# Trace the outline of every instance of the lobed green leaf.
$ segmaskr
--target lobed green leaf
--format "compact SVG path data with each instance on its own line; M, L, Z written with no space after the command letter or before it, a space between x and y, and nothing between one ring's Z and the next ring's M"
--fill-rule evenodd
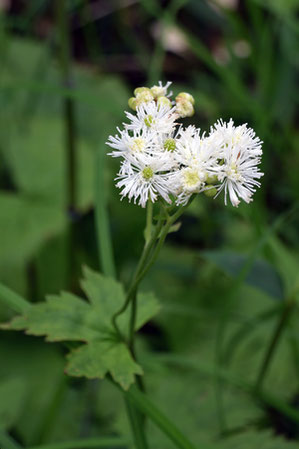
M135 362L126 346L116 333L111 323L113 315L118 311L125 301L125 296L122 285L114 279L104 276L84 267L84 278L81 284L88 300L86 300L67 292L63 292L59 295L48 296L45 302L29 306L23 315L15 317L10 323L2 324L1 329L24 330L28 335L45 336L47 341L76 341L85 343L69 353L68 358L67 373L74 376L84 376L90 378L102 378L108 373L126 390L134 381L134 376L143 374L142 368ZM151 293L137 295L139 304L136 322L136 330L143 326L158 310L158 302ZM129 325L130 313L128 309L119 319L120 328L126 336Z
M109 372L115 381L121 385L126 391L134 381L134 375L143 375L143 370L133 359L125 344L121 342L105 341L100 341L98 342L92 342L72 351L69 356L69 362L67 366L66 372L73 376L84 376L88 378L103 378Z

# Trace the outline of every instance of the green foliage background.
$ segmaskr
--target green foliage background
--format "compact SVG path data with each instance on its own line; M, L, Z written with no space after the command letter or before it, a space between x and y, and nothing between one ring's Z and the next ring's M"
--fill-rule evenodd
M298 1L246 0L233 9L216 6L216 1L190 0L123 2L112 2L111 10L94 21L85 20L88 1L69 2L74 50L72 71L74 89L63 87L55 43L55 25L50 2L31 0L15 14L1 14L0 133L0 281L34 303L67 289L82 297L79 284L83 264L102 271L97 249L94 210L98 195L107 203L118 278L127 285L143 245L144 211L126 201L120 202L113 180L118 164L105 157L107 137L123 122L128 99L136 85L152 85L161 79L172 80L174 93L189 91L196 100L195 124L205 131L220 117L226 120L232 117L237 124L247 122L264 142L262 187L250 205L243 204L237 209L224 206L222 199L198 198L183 217L180 231L169 236L159 259L142 284L142 291L154 293L161 303L160 313L139 333L137 350L150 397L178 426L198 448L263 449L296 449L299 437L299 354L298 307L296 303L275 353L264 383L264 396L257 397L252 389L284 301L297 295L299 265L298 202L299 198L298 109ZM12 449L101 436L123 436L126 442L112 447L133 447L122 396L107 380L69 379L64 374L65 348L58 343L46 344L43 339L1 330L0 351L0 448ZM77 156L77 217L71 224L67 212L67 187L63 109L62 101L70 97L75 104ZM156 449L170 449L175 446L152 424L148 423L150 446ZM165 42L170 29L184 42L184 52L170 50ZM0 301L0 320L5 322L16 314ZM45 19L51 24L49 33L41 39L35 29ZM249 50L245 57L236 50L241 42ZM71 259L69 255L70 236L76 244ZM152 30L158 25L163 32L156 40ZM78 42L84 47L84 59L75 47ZM97 157L104 165L99 175Z

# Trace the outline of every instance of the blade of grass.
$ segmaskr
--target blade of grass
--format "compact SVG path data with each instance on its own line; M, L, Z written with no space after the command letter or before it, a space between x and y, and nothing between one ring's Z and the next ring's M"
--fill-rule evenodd
M76 204L76 133L75 110L75 105L73 100L69 98L65 98L63 103L65 128L66 145L68 174L67 173L68 185L68 208L71 213L75 212ZM71 89L73 86L71 71L71 39L70 32L69 13L67 9L67 0L56 0L56 9L59 49L59 56L61 71L62 85Z
M109 220L107 210L107 199L106 188L104 180L105 166L105 158L106 154L101 147L97 149L96 156L96 161L95 168L96 172L95 177L95 211L96 227L98 251L101 267L104 274L116 278L116 273L114 259L113 255L112 242L109 224Z

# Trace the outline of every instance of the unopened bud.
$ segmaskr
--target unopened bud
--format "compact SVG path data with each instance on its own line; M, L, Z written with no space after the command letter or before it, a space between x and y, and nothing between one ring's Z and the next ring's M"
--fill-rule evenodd
M186 100L181 97L178 100L178 96L176 99L176 111L180 116L182 118L189 117L193 116L194 112L194 109L192 104L190 101Z
M195 101L193 96L190 94L185 92L181 92L181 94L180 92L176 98L176 101L180 101L178 100L181 99L181 98L188 101L193 105L194 105Z
M163 96L162 96L158 98L157 103L158 107L164 106L168 106L170 108L172 107L172 103L171 102L167 97Z
M154 85L151 89L151 91L155 99L157 99L159 97L165 96L166 90L164 87L160 86L158 86Z
M130 99L129 97L128 103L129 107L135 111L136 111L136 99L135 97L131 97Z
M136 96L141 93L148 91L150 91L150 89L146 87L137 87L136 89L135 87L134 94Z
M213 188L209 188L205 190L204 191L205 196L209 197L213 197L217 194L217 190L214 186Z
M141 92L136 95L136 107L140 106L143 103L147 103L151 101L153 101L153 96L150 90L146 90L142 92Z
M206 183L212 185L218 182L218 176L216 175L209 175L211 176L207 176L206 181Z

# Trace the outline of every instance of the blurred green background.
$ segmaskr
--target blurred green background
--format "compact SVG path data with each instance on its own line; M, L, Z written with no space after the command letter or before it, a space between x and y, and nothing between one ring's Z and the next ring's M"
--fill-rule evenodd
M180 230L169 237L157 263L142 284L142 289L154 291L162 303L160 315L142 330L138 342L139 358L144 367L150 396L196 445L215 442L222 448L292 449L298 447L299 420L280 405L285 404L299 414L299 352L298 309L295 304L266 376L264 388L275 399L257 398L245 387L254 383L271 335L287 300L296 296L295 288L299 278L299 186L298 77L299 55L299 0L141 0L82 0L66 2L68 11L64 28L59 26L61 2L42 0L0 0L0 93L1 111L0 136L0 281L33 302L43 300L46 294L67 290L79 293L82 264L101 270L96 237L95 206L100 197L99 220L105 220L108 216L119 280L128 283L143 245L144 210L121 200L113 182L119 163L106 157L106 140L123 122L128 99L136 86L151 86L160 80L173 82L172 92L188 91L195 97L196 115L183 124L193 123L207 133L216 120L233 118L236 124L247 123L263 141L262 186L250 205L224 206L222 196L214 200L202 196L197 199L183 218ZM104 435L122 435L131 440L121 397L108 382L66 378L63 372L64 348L23 335L0 332L0 432L25 447L52 442ZM71 199L68 172L68 134L75 149L75 198ZM150 432L151 448L172 449L174 445L153 427ZM5 321L15 314L0 302L0 320Z

